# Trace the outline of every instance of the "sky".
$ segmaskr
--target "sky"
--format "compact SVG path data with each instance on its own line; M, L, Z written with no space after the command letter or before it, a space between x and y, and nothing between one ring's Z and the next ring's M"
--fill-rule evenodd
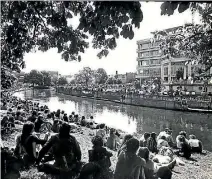
M78 62L74 61L66 62L61 58L61 54L57 53L57 49L51 49L44 53L39 51L35 53L29 53L25 55L24 59L26 63L26 68L22 70L25 72L29 72L33 69L40 70L58 71L62 75L72 75L76 73L84 67L88 66L92 68L92 69L103 68L107 71L108 74L114 74L117 70L119 74L129 72L136 72L136 68L137 62L136 60L137 56L136 50L137 48L136 41L147 38L151 38L151 32L156 30L160 30L185 24L185 23L192 22L192 16L190 11L188 10L180 14L176 12L171 16L161 16L160 13L161 12L160 8L161 2L141 2L142 7L141 7L143 14L143 20L140 25L140 29L135 29L134 32L135 36L132 40L121 38L117 39L117 46L115 50L110 51L108 56L101 59L100 60L97 56L98 51L91 47L85 51L82 55L82 61ZM77 28L78 22L77 17L71 21L72 25Z

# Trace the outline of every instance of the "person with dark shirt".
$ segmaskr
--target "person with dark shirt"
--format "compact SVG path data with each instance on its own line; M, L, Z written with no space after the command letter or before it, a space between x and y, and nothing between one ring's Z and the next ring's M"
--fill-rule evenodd
M32 114L28 119L28 121L33 122L33 124L36 120L37 112L35 111L33 111Z
M139 141L133 137L126 142L126 150L121 152L119 156L118 155L118 160L116 166L114 174L114 179L139 179L142 169L145 165L145 160L138 156L137 155L136 153L139 148Z
M35 124L35 129L34 127L35 132L39 133L40 131L41 125L44 123L43 116L39 115L37 119L34 124Z
M108 179L111 178L109 168L111 165L110 157L112 157L112 153L106 150L107 149L103 147L103 142L104 144L102 137L98 136L95 136L92 140L93 146L92 150L90 150L88 151L89 155L89 162L93 162L98 165L99 165L101 170L100 171L99 178L105 179L108 178Z
M23 117L21 116L21 112L19 111L16 112L15 120L22 121L23 121Z
M82 116L81 120L80 124L81 122L81 126L86 126L85 116Z
M70 135L71 126L66 123L63 123L60 128L59 133L51 137L49 140L43 147L39 153L39 155L36 163L37 163L38 166L41 161L41 160L47 153L51 148L52 150L52 152L55 160L54 167L60 168L61 169L65 169L72 168L78 164L81 160L81 150L79 145L77 141L74 136Z
M186 141L184 136L180 136L178 140L179 140L180 144L180 149L177 149L179 150L175 153L178 155L182 157L186 157L184 158L189 159L191 156L192 151L190 146L187 141Z
M150 151L153 153L156 153L157 151L157 147L156 134L157 133L153 132L149 135L151 136L147 139L147 147L149 150Z
M122 143L118 152L118 156L122 151L126 151L126 145L127 141L131 139L132 138L134 137L130 134L129 134L125 135L125 136L122 142Z
M146 147L147 145L147 140L150 136L150 133L146 133L146 131L143 136L141 138L139 142L140 143L140 147Z
M68 122L68 117L66 112L63 117L63 120L66 122Z
M21 135L18 136L16 140L16 147L14 152L16 156L19 156L23 153L22 152L26 153L24 155L25 164L28 165L33 164L36 160L37 157L36 152L36 145L39 144L43 145L45 144L47 140L47 135L44 140L40 139L36 136L33 133L32 135L34 128L34 124L30 122L28 122L24 124L23 127Z

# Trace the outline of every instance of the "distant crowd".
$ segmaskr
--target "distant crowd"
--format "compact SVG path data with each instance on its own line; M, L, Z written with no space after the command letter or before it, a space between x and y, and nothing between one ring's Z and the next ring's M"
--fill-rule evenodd
M21 134L16 135L16 144L15 148L10 149L4 146L1 139L1 148L2 176L5 178L20 178L20 170L29 170L33 165L37 167L38 171L48 174L57 178L100 179L172 179L172 169L177 165L186 165L179 157L184 157L189 160L193 152L202 153L203 148L201 141L197 139L193 134L188 137L185 131L180 132L178 136L173 141L172 131L168 128L158 134L154 133L144 133L139 140L134 135L127 134L122 138L121 132L109 127L104 124L96 124L92 115L88 120L84 116L80 116L74 112L69 116L63 110L50 111L48 106L26 100L22 100L16 97L9 97L1 100L1 110L6 112L1 118L1 127L2 137L17 127L15 125L23 125ZM89 160L86 162L82 162L82 156L81 145L71 133L79 131L84 128L90 128L89 130L95 130L94 135L91 140L93 147L87 151ZM113 154L111 150L116 151L118 157L114 171L111 170L111 158ZM45 132L44 138L40 138L43 132Z

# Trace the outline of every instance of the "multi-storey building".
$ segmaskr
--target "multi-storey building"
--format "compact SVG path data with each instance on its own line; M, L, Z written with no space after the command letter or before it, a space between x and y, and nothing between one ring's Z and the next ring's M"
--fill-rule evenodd
M186 79L191 76L193 69L194 65L192 65L189 59L184 57L180 57L168 59L163 56L162 55L159 47L160 41L153 41L153 40L149 38L150 39L145 39L137 41L138 48L137 49L138 56L137 59L138 64L137 65L137 74L136 78L140 80L140 83L145 80L149 81L150 80L155 78L159 78L161 79L163 83L170 83L176 80L176 71L180 69L183 69L184 74L183 75L183 79ZM174 28L165 29L166 32L174 31L179 27L172 27Z
M161 62L162 58L159 47L160 41L152 42L151 39L143 39L145 40L141 40L137 41L138 48L137 51L138 55L137 60L138 64L137 65L137 74L136 78L141 80L139 81L141 82L144 80L150 80L153 78L157 77L161 77Z

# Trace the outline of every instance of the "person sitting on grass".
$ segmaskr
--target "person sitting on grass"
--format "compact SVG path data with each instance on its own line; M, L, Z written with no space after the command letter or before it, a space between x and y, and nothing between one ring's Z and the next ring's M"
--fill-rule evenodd
M179 148L176 153L178 156L185 157L187 159L189 159L191 156L191 148L188 142L186 141L184 136L181 136L178 138L179 142Z
M74 123L76 123L76 125L79 121L79 117L77 113L74 117Z
M150 158L150 153L147 147L141 147L138 152L138 156L139 156L145 160L146 162L145 166L144 167L145 178L148 179L171 179L172 175L172 173L171 171L174 167L176 163L176 160L174 159L170 163L168 159L166 162L161 163L157 160L153 159L152 161ZM162 157L166 157L164 156L159 156Z
M19 157L23 155L23 156L25 163L26 166L29 166L35 162L37 157L36 149L36 145L40 144L43 145L45 144L48 138L48 134L47 133L44 139L45 140L40 139L36 136L33 133L34 128L34 124L32 122L28 122L23 125L22 133L16 137L16 145L15 149L14 154Z
M34 127L35 132L39 133L42 125L44 123L44 119L42 115L39 115L34 124L35 124L35 129Z
M167 141L166 142L166 137L165 136L161 136L159 140L157 142L157 149L158 151L162 148L160 147L169 147L169 145Z
M146 131L140 139L139 144L140 142L140 147L146 147L147 145L147 141L150 136L150 133L146 133Z
M55 119L53 123L52 130L54 133L59 133L60 126L59 121L58 119Z
M189 138L188 142L191 148L191 152L202 153L203 147L202 142L201 141L197 139L195 135L190 135Z
M68 118L67 113L64 113L63 117L63 121L68 122Z
M172 135L172 130L168 130L166 134L166 140L171 148L172 147L174 146L174 141Z
M21 112L19 111L17 112L16 113L15 120L19 121L23 121L23 117L21 116Z
M85 116L82 116L80 123L81 123L81 126L86 126Z
M185 131L181 131L177 137L176 136L176 140L177 148L180 149L181 147L181 141L178 139L181 138L183 136L186 142L188 143L187 136L186 132Z
M37 117L37 112L35 111L33 111L32 114L28 119L28 121L29 121L33 123L36 121Z
M120 144L120 149L118 151L118 156L122 151L126 151L126 145L127 141L131 139L132 138L134 137L130 134L126 134L123 140L121 146Z
M101 123L103 124L100 124L100 129L97 130L96 135L97 136L103 137L102 138L105 145L106 141L106 137L105 124Z
M106 145L109 149L114 150L116 151L118 147L120 142L119 138L116 134L116 130L114 129L110 129L110 134L107 140L107 141Z
M151 136L147 139L147 147L149 150L150 151L153 153L157 153L157 147L156 134L157 133L153 132L149 135Z
M74 136L70 135L71 126L66 123L63 123L60 128L59 130L59 134L57 134L51 137L43 147L40 151L38 156L36 164L39 165L39 164L43 158L49 151L51 149L52 149L52 153L54 157L55 161L54 165L52 167L56 169L63 170L75 168L81 160L81 150L78 142Z
M99 165L101 169L100 174L100 178L104 179L108 178L108 179L112 178L110 176L110 171L109 169L111 165L110 157L112 157L112 153L106 150L107 149L103 147L103 141L102 137L98 136L94 136L96 137L93 137L92 142L93 146L92 150L90 150L88 151L89 155L89 162L93 162L98 165Z
M133 138L132 138L126 142L126 151L122 151L118 157L118 159L115 170L114 175L114 179L139 179L141 172L140 172L143 166L144 167L146 162L140 157L139 156L138 157L136 153L139 147L139 142L137 139Z

